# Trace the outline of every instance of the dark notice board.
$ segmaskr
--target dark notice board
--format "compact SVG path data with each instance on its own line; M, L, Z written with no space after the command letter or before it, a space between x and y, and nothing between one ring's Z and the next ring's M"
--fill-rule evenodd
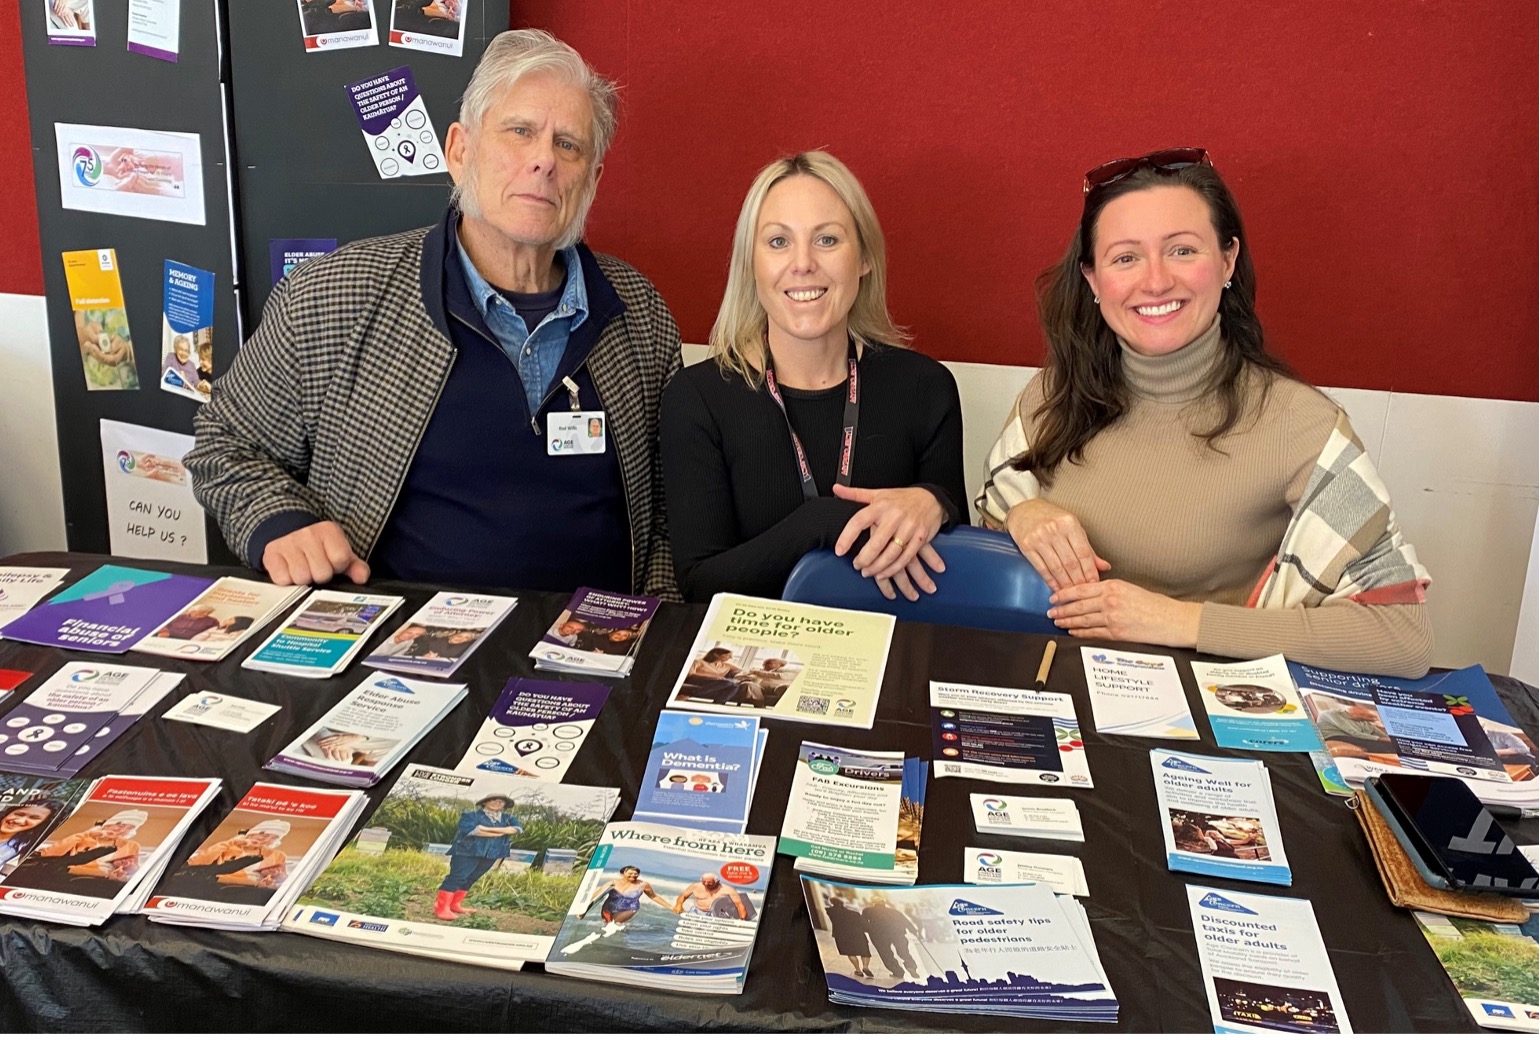
M216 5L211 1L182 3L179 60L173 63L127 51L127 4L97 2L98 34L95 48L48 44L44 3L36 0L20 4L25 66L68 547L73 551L107 552L109 545L98 420L104 418L188 434L197 402L159 389L164 263L169 258L215 273L214 355L216 376L226 368L239 345L221 77L221 53ZM53 124L60 122L200 134L206 223L202 226L62 209ZM97 248L116 249L140 387L137 391L87 390L60 253ZM211 524L208 539L211 562L234 562Z
M463 56L457 57L387 46L391 7L397 0L372 0L380 44L340 50L305 51L295 2L237 0L228 6L233 88L233 124L238 154L239 210L246 277L241 300L248 332L255 328L273 282L268 256L271 238L336 239L339 243L426 226L441 219L452 182L447 174L381 180L376 171L345 86L404 65L410 67L441 143L458 113L460 97L489 40L509 27L509 5L501 0L467 0Z

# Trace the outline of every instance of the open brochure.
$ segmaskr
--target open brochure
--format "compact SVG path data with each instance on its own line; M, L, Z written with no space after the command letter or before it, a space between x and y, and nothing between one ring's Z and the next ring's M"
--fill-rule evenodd
M1093 785L1072 698L1067 694L931 681L930 694L936 778L954 776L1008 783L1042 784L1087 788Z
M874 720L894 626L892 615L823 607L721 593L714 597L668 702L668 707L688 711L709 711L870 729Z
M777 851L797 857L802 869L834 873L843 868L890 870L895 866L896 842L905 757L901 751L862 751L805 741L800 745Z
M1527 815L1535 815L1539 793L1536 746L1511 718L1481 666L1431 674L1419 680L1334 671L1290 663L1290 671L1344 786L1357 789L1370 777L1396 771L1433 772L1460 777L1483 802L1520 807Z
M517 604L516 598L439 592L374 650L364 663L371 667L391 671L435 677L448 677L472 654Z
M365 807L365 794L257 783L186 860L171 867L141 911L157 922L237 930L270 930L282 923L295 899L334 854Z
M79 806L45 840L27 853L0 885L0 913L39 920L82 925L102 924L114 913L135 911L159 878L186 829L219 790L220 780L114 775L96 780Z
M609 824L547 958L546 972L680 992L741 993L763 910L774 854L774 838L698 831L655 824Z
M906 889L874 888L802 876L802 886L832 1002L859 1006L941 1012L991 1014L1068 1021L1115 1022L1119 1004L1102 968L1084 910L1071 896L1057 896L1045 885L929 885Z
M432 766L408 765L360 832L300 898L283 929L337 940L465 963L516 970L527 960L543 961L574 897L605 825L620 800L617 789L566 785L488 772L463 773Z
M374 672L264 766L270 770L355 787L370 787L379 781L466 696L467 688L464 684L437 683Z
M1226 878L1289 885L1293 880L1284 850L1268 771L1261 761L1196 755L1156 748L1149 753L1160 812L1160 820L1169 869Z
M607 592L584 587L578 590L530 654L537 669L583 675L624 677L630 674L638 650L659 604L658 598Z
M306 586L283 586L233 577L223 577L164 623L139 640L132 648L137 651L181 659L211 661L221 660L247 639L254 635L308 590Z

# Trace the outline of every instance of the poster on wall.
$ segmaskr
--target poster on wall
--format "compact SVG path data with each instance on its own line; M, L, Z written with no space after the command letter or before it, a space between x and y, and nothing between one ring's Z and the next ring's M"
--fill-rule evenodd
M392 11L389 39L390 46L458 57L462 55L467 9L472 0L392 0Z
M162 356L159 381L161 389L202 402L209 400L210 386L213 376L213 351L214 273L167 259L164 265Z
M400 67L346 86L379 176L386 179L443 172L445 167L443 152L424 101L417 88L409 65Z
M46 12L48 38L51 45L96 46L96 19L93 0L30 0L36 4L41 4Z
M193 496L191 478L181 460L195 442L191 436L104 419L100 421L103 468L111 552L114 556L207 564L204 512Z
M272 281L274 286L306 260L325 255L335 250L337 246L337 239L317 239L275 238L269 240Z
M54 123L62 205L65 209L200 225L206 224L199 134L65 123Z
M115 250L110 248L63 252L62 257L85 381L88 390L136 390L140 387Z
M324 50L335 50L376 45L378 40L371 0L296 0L300 16L304 47L307 52L315 53Z
M128 0L128 16L127 49L131 52L171 62L178 61L181 0Z

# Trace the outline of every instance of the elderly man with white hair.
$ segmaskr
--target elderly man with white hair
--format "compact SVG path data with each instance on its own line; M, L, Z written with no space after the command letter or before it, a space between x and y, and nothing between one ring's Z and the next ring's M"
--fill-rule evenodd
M636 269L583 245L583 228L616 127L615 89L570 47L539 30L515 30L493 40L472 76L444 149L455 186L445 218L435 227L355 242L297 268L274 289L258 327L195 418L196 445L186 458L196 493L236 552L279 584L324 583L339 575L359 584L377 575L436 583L565 590L584 585L676 597L657 451L657 409L663 386L680 364L679 330L658 292Z

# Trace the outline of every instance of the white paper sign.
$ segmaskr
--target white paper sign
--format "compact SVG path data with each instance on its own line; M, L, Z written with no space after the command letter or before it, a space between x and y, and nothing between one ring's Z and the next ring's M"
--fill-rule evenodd
M62 208L199 225L206 224L200 138L198 134L64 123L55 123L56 145Z
M1163 739L1200 739L1174 661L1170 656L1081 647L1081 653L1096 729L1101 734L1157 737Z
M280 710L279 706L206 691L189 695L165 712L163 719L207 726L246 734Z
M195 444L190 436L103 419L100 423L111 554L130 558L167 560L191 563L207 563L204 511L193 496L190 476L180 460Z
M1214 1032L1263 1033L1352 1033L1352 1028L1309 900L1263 896L1188 884L1187 894Z

